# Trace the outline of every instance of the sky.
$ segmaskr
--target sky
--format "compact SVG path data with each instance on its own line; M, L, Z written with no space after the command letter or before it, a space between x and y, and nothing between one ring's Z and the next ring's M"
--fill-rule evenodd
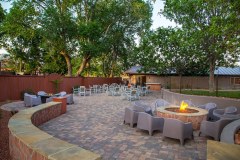
M153 10L152 21L153 21L151 29L155 30L156 29L159 27L166 27L170 26L175 27L176 25L175 23L170 21L171 20L167 20L164 16L160 16L159 13L161 8L162 10L164 7L164 2L161 0L156 0L155 4L154 2L153 5ZM12 5L8 2L1 2L2 6L5 10L8 10L11 6ZM7 52L3 49L0 49L0 54L5 53Z

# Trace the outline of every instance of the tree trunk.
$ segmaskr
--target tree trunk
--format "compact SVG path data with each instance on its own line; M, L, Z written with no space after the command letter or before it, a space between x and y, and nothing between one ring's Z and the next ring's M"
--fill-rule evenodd
M182 74L180 74L179 77L179 93L181 93L182 85Z
M67 64L68 72L67 76L72 76L72 66L70 57L65 51L61 51L60 54L63 55Z
M211 60L210 58L210 63L209 78L209 91L210 93L214 92L214 85L215 87L214 82L214 75L215 65L214 60Z
M22 72L22 61L23 60L19 59L19 72Z
M110 76L111 78L114 77L114 71L116 64L117 55L114 49L113 49L112 53L112 57L111 68Z
M77 72L77 76L80 76L85 68L86 68L86 65L90 60L91 59L89 55L87 55L83 57L83 60Z

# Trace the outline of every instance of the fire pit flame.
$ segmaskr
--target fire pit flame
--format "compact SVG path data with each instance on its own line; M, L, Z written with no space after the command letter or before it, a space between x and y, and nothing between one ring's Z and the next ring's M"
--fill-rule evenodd
M180 107L180 111L185 111L188 106L188 104L186 102L182 101Z

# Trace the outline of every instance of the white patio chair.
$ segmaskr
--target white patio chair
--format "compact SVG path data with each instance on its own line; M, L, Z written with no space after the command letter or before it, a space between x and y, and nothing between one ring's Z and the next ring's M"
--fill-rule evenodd
M86 87L84 86L80 86L78 91L78 95L83 96L81 95L85 96L86 94Z
M140 95L145 96L146 96L147 92L147 87L141 87L140 94Z
M113 93L114 96L120 96L121 94L121 92L119 87L115 87Z
M139 101L140 97L139 94L137 90L131 90L130 94L126 95L129 97L127 97L129 101L136 100L138 99Z
M78 95L79 93L78 94L79 90L79 87L73 88L75 87L72 88L73 92L74 95Z
M108 84L103 84L102 88L103 90L103 92L107 92L108 90Z

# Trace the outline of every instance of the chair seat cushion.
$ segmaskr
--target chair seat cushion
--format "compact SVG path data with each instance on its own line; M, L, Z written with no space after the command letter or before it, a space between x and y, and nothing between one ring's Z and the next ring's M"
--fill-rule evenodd
M149 114L149 115L153 116L152 110L149 106L148 108L145 108L145 113Z

